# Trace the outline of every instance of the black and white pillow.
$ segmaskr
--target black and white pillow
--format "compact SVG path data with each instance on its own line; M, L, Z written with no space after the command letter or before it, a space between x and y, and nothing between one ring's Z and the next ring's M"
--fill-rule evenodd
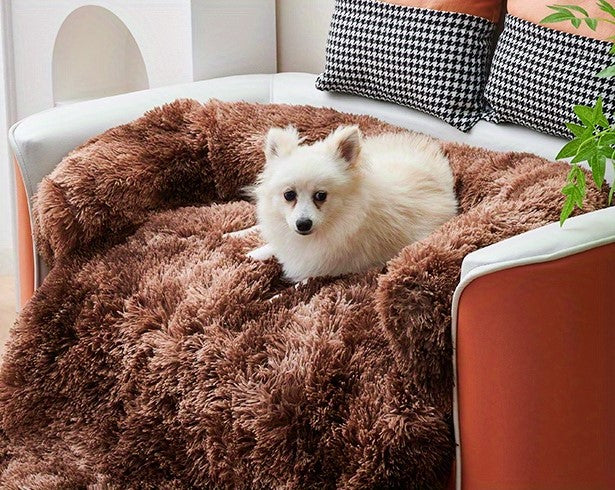
M486 67L490 54L495 24L487 19L468 14L397 5L374 0L336 0L327 44L325 72L317 78L316 87L321 90L345 92L396 103L417 109L440 118L463 131L469 130L481 117L484 106L483 92L486 80Z
M507 14L504 30L498 41L485 94L490 108L484 118L496 123L505 122L520 124L545 133L565 137L571 136L564 124L574 119L573 106L578 104L592 105L600 94L604 97L604 110L606 114L613 113L615 100L615 79L600 78L592 76L611 64L613 57L609 55L610 43L556 30Z

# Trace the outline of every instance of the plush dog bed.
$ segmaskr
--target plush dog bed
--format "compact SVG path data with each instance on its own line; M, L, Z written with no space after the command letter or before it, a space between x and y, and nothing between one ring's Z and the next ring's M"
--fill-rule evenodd
M295 124L308 142L321 138L341 124L357 123L366 135L401 130L372 118L310 107L182 100L154 110L132 123L111 130L73 151L41 185L34 205L37 243L53 269L13 327L0 375L1 455L1 488L70 488L96 484L103 488L437 488L447 483L453 455L450 305L463 257L471 251L557 219L562 202L560 190L568 168L528 154L504 154L443 142L455 176L461 213L424 240L406 247L386 268L334 279L318 279L296 286L282 282L278 263L252 261L243 254L257 244L258 237L230 238L222 234L254 224L254 207L241 199L241 189L252 182L263 163L262 142L268 127ZM589 188L586 211L605 206L606 194Z

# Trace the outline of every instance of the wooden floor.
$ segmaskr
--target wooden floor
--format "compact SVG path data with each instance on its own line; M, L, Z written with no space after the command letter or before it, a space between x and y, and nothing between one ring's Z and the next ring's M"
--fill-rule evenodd
M16 317L15 306L15 292L14 277L10 276L0 276L0 354L2 351L9 331Z

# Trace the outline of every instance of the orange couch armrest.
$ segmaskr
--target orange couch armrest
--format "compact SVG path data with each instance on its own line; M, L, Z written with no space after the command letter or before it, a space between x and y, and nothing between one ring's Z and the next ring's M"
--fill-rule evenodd
M615 242L553 260L500 270L477 278L467 285L461 294L458 307L456 342L458 421L461 462L461 487L465 489L615 489L615 308Z
M34 254L32 231L29 204L20 168L16 161L14 161L15 176L16 208L16 223L18 268L19 280L19 289L18 293L20 306L23 307L33 294L35 287Z

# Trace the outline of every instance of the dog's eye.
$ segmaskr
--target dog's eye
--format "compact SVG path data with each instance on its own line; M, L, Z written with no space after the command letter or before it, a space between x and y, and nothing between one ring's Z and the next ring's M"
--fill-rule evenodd
M325 201L327 197L327 193L323 191L319 191L314 194L313 199L317 202L323 202Z
M291 190L284 192L284 197L286 201L294 201L296 198L296 192Z

